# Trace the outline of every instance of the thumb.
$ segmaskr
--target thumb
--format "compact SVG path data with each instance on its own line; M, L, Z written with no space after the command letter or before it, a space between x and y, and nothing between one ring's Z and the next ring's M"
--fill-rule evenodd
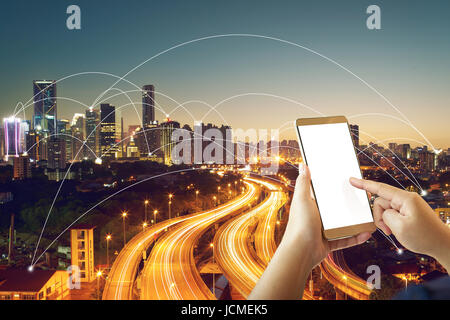
M396 237L400 234L404 223L403 219L405 219L405 217L400 214L400 213L393 209L388 209L383 212L382 217L384 223L389 227Z
M309 199L311 198L310 177L310 172L308 167L303 163L299 164L299 174L297 178L295 187L294 198Z

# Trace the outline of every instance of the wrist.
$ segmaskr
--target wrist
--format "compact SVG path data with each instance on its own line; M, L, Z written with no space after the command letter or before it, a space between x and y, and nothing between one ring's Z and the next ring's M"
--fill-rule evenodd
M299 267L303 268L312 269L315 265L313 257L314 248L311 247L310 243L305 241L305 237L301 237L300 234L295 232L293 233L285 234L279 246L278 250L281 250L283 254L289 255L298 262Z
M441 235L438 242L435 247L431 255L434 258L440 263L447 269L447 272L450 272L450 229L447 225L442 225L441 231Z

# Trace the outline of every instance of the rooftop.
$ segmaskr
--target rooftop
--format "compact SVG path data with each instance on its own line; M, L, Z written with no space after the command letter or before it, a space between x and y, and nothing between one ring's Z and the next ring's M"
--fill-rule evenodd
M78 224L73 226L69 229L71 230L76 229L95 229L96 227L95 225L87 224Z
M44 285L54 274L57 270L44 270L36 269L31 272L25 269L8 268L10 269L0 270L0 291L7 292L38 292Z

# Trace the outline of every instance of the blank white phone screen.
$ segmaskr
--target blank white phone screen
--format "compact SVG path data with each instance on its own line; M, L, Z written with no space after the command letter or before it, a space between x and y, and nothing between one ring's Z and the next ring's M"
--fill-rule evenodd
M332 124L304 125L298 127L305 158L311 173L311 179L323 225L325 230L372 222L373 218L365 191L357 189L350 185L349 178L354 177L361 178L361 175L349 129L347 123L334 123Z

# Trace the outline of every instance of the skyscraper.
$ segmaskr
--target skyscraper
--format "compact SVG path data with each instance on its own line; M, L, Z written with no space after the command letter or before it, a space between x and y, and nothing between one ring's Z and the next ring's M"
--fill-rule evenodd
M71 133L73 137L72 142L72 156L73 160L81 160L85 155L85 151L87 148L83 145L85 137L85 115L80 113L75 113L71 123Z
M3 118L4 126L5 148L5 156L18 156L22 151L22 144L21 144L23 132L21 132L21 119L15 117Z
M91 159L95 159L98 154L98 134L99 130L95 127L98 125L98 112L92 108L86 109L86 130L85 128L86 133L86 137L87 141L86 144L88 148L86 156ZM95 155L92 153L94 151Z
M154 123L155 119L155 109L154 90L154 86L152 85L145 85L142 89L142 126L145 130L145 127Z
M174 130L180 128L180 123L167 119L167 121L160 124L161 130L161 148L163 152L164 159L164 163L167 165L172 165L173 163L172 155L172 151L176 143L176 142L172 141L172 134Z
M28 156L21 155L13 158L13 176L14 180L22 180L24 179L31 178L31 174L30 161Z
M57 114L56 91L56 82L54 81L38 80L33 81L34 105L34 109L33 128L37 131L43 131L49 135L56 134L57 126Z
M57 128L58 134L61 134L60 138L65 140L65 151L66 163L72 161L73 157L73 151L72 153L73 148L72 143L73 145L72 131L69 120L65 119L60 119L58 120L57 121Z
M100 141L101 151L101 157L108 159L112 159L116 158L118 147L116 144L116 134L115 111L115 107L109 104L101 104L100 108L101 126L101 131L100 135L101 137Z
M65 139L57 137L51 137L48 142L48 163L47 167L50 169L56 169L61 170L65 169L66 165L66 159L65 150L66 152L65 143Z

